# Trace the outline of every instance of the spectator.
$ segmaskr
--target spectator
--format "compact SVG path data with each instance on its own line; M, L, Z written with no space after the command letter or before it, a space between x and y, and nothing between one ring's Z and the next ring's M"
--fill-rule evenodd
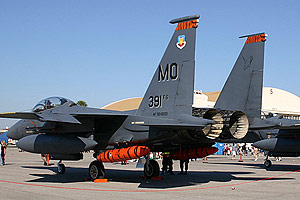
M170 159L170 154L169 152L165 152L164 154L163 152L163 156L162 165L163 165L162 170L162 174L164 174L164 172L169 173L172 175L174 175L173 168L173 162L171 158Z
M254 147L254 158L256 162L258 159L258 149Z
M1 165L5 165L5 160L6 148L7 146L4 140L3 142L2 140L1 145Z
M185 160L180 160L180 166L181 172L178 174L181 175L182 174L187 175L189 160L189 159ZM185 166L185 173L183 169L184 168L184 164Z
M236 152L236 146L234 144L232 147L232 160L235 160Z

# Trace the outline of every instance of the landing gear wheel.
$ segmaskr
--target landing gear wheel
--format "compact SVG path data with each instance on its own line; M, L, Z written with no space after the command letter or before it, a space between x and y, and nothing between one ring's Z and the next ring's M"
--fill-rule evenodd
M155 160L149 160L149 161L145 163L144 168L144 176L149 179L149 178L154 177L159 175L160 170L158 162Z
M103 166L102 162L96 161L94 161L90 163L89 168L89 175L92 180L104 178L105 174L104 164Z
M272 162L271 161L267 159L268 160L265 160L264 164L265 168L270 168L272 164Z
M60 174L64 174L65 172L65 165L61 163L58 163L57 168L57 172Z

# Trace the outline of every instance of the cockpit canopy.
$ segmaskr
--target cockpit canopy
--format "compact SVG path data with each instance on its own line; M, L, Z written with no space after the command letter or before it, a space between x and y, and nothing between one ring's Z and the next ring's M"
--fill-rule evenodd
M37 103L32 110L34 111L32 112L38 112L46 110L52 108L60 106L68 102L73 102L70 100L65 98L59 97L50 97L45 99L44 99Z

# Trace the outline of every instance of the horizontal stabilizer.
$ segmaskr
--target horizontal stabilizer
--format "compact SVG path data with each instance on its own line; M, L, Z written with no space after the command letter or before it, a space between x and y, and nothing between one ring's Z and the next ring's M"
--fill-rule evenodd
M271 128L282 129L300 129L300 120L294 120L283 118L283 117L279 115L274 117L266 119L259 119L255 118L253 122L251 123L250 128L251 130L260 129L267 129Z
M264 119L254 118L254 119L250 124L250 128L248 129L252 130L256 130L269 129L273 128L278 127L280 126L280 122L279 122L276 120Z
M152 120L148 122L146 121L139 121L133 122L130 124L142 126L157 127L169 128L188 129L192 129L203 128L207 126L208 125L216 123L214 122L216 121L206 119L198 118L194 119L196 120L186 120L168 119Z

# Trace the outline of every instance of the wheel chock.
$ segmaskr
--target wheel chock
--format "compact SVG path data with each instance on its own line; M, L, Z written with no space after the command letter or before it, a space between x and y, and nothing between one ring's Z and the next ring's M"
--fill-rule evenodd
M155 176L150 178L152 179L150 180L163 180L163 177L161 176Z
M147 178L143 175L141 175L141 179L145 179Z
M108 179L96 179L95 178L94 183L101 183L108 182Z

